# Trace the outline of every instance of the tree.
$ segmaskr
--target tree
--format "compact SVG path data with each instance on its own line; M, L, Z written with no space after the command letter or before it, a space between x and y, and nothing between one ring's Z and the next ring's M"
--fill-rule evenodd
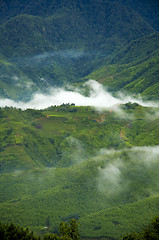
M3 240L21 240L19 239L24 240L40 240L40 238L34 236L33 233L28 230L28 228L25 229L22 227L17 226L12 223L8 224L4 224L0 223L0 239Z
M147 240L151 239L155 240L159 240L159 217L155 217L157 218L154 218L151 224L152 225L147 226L144 231L143 234L144 239Z
M79 239L78 224L76 219L71 219L69 222L69 223L63 221L63 223L62 221L59 227L59 235L57 234L47 234L44 236L44 240L60 240L58 239L63 240L77 240Z
M45 234L43 240L60 240L60 238L57 234L53 233L51 234Z
M62 222L60 225L59 231L60 235L63 239L68 239L77 240L79 239L78 224L76 220L77 219L71 219L69 223L69 224L65 222Z
M123 238L123 240L159 240L159 217L155 217L151 223L151 224L146 227L143 231L143 232L137 234L137 233L128 234L128 235Z
M8 224L2 224L0 221L0 239L3 240L40 240L40 237L38 237L34 236L33 232L28 230L28 228L25 229L22 227L17 226L12 223ZM51 233L49 233L45 234L43 240L77 240L79 239L78 224L76 220L75 219L71 219L69 223L65 222L62 222L60 225L59 230L59 234Z

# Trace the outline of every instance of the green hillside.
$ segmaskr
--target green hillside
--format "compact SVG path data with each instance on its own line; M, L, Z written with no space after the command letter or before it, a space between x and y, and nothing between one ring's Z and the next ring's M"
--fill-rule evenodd
M2 17L5 10L8 16L0 25L0 52L4 57L5 61L11 63L16 68L17 74L21 82L29 81L30 91L30 95L37 89L44 91L53 86L76 83L83 81L85 76L102 66L105 62L114 52L118 51L130 41L144 37L155 32L152 26L142 18L142 16L129 7L119 2L102 1L98 2L94 0L86 2L82 1L72 3L72 1L54 1L54 4L49 1L41 3L43 1L23 3L22 0L20 4L9 2L3 3ZM6 78L1 74L1 96L16 99L21 99L26 100L29 93L15 87L11 90L6 83ZM13 73L11 73L11 69L5 68L5 72L8 78L12 78ZM155 69L152 70L148 76L153 77ZM118 64L123 62L119 57ZM138 69L134 69L134 71L138 73ZM131 86L134 92L136 89ZM138 55L134 60L137 61ZM33 82L33 88L30 83ZM144 94L148 95L149 91ZM144 71L146 67L143 65ZM23 9L21 6L24 4Z
M158 150L159 140L157 108L149 108L130 103L121 106L120 112L111 109L100 112L88 107L77 107L73 105L63 105L42 110L34 110L30 109L23 111L19 109L9 108L1 109L0 114L1 127L0 131L1 143L0 148L1 190L1 222L14 222L24 227L28 226L41 234L47 231L44 227L49 216L49 231L56 231L60 222L74 218L78 219L81 224L80 233L83 237L106 237L118 239L126 233L139 230L155 216L158 211ZM106 230L112 226L112 231ZM96 220L91 220L94 215Z
M8 108L1 109L1 126L0 130L1 146L1 155L2 159L1 164L1 171L14 170L14 164L12 167L14 157L16 154L16 166L23 169L24 162L27 168L30 168L28 164L47 167L54 166L69 166L71 163L71 159L75 157L72 151L77 143L77 149L80 153L80 147L86 152L83 157L88 154L93 154L98 150L102 148L111 148L120 149L124 147L152 145L156 145L159 144L158 133L158 122L155 118L151 120L153 124L150 125L150 119L145 119L145 114L149 114L149 109L136 105L127 104L121 112L119 116L116 112L111 110L103 112L99 112L87 107L78 107L71 105L62 105L58 107L52 107L47 110L35 110L29 109L25 111L19 110L21 109ZM27 161L21 161L22 157L23 157L29 160ZM126 117L130 111L130 117Z
M15 65L7 60L2 56L0 56L0 87L0 95L7 98L8 96L13 99L19 99L19 97L24 98L22 99L26 100L30 99L30 95L36 91L40 90L39 89L39 87L26 75Z
M156 0L47 0L22 0L18 1L10 0L0 0L0 106L4 106L0 111L0 224L3 230L9 226L4 224L12 222L20 226L34 230L35 234L43 237L45 233L58 233L59 225L63 220L69 222L72 218L78 220L81 239L93 239L118 240L129 233L134 232L140 232L155 216L159 216L159 109L159 38L159 6ZM98 103L99 98L104 100L100 105L107 105L114 100L113 96L119 98L119 103L108 108L97 108L89 106L82 107L74 104L82 99L82 105L86 105L87 101ZM153 100L150 105L154 107L146 107L128 101L129 96L139 99L139 94L146 102L146 106L149 106L147 100ZM42 109L46 103L57 105ZM41 110L27 108L28 104ZM85 84L90 79L96 79L101 85L92 80ZM15 108L11 105L20 106L24 109ZM18 227L17 229L24 233L23 229ZM62 98L63 105L58 105Z
M81 226L81 231L84 236L96 238L103 236L107 239L120 239L126 235L131 232L136 232L134 231L140 232L142 228L149 224L149 219L151 219L158 214L159 208L158 209L159 199L159 195L157 194L144 200L140 200L134 203L124 205L120 205L117 207L110 208L96 213L93 213L83 218L79 219Z
M122 3L126 5L131 7L141 15L145 20L145 21L149 22L149 23L152 27L158 31L159 29L159 11L158 13L159 6L159 2L155 0L150 1L148 0L132 1L134 0L121 0Z
M69 0L52 0L54 1L48 0L45 1L41 0L37 0L36 2L32 0L24 1L26 0L21 0L20 2L16 2L13 0L8 1L4 0L1 0L0 19L1 23L12 17L16 16L20 14L26 14L26 13L31 15L42 16L48 17L49 16L58 9L64 6L69 8L73 5L75 5L79 7L84 6L88 7L87 6L92 3L96 1L93 0L86 0L88 1L80 0L74 0L73 2ZM159 5L157 1L156 0L152 0L151 2L148 0L141 0L137 1L129 0L121 0L117 2L119 2L134 9L136 11L152 26L157 30L158 30L159 16L158 11ZM100 1L100 3L107 2L109 1L107 0L102 0L104 1ZM113 0L111 0L112 3Z
M92 78L97 80L108 87L111 91L118 92L119 90L125 92L123 91L129 92L135 94L141 94L141 96L150 98L151 99L158 99L159 83L159 75L158 71L159 67L159 34L155 33L143 38L133 41L129 44L124 47L118 52L113 54L106 60L106 64L101 67L97 70L91 74L86 77L88 78Z

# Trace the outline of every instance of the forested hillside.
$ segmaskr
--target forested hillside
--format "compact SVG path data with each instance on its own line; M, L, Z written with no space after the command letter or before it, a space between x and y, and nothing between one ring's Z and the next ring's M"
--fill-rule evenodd
M136 12L131 6L130 0L125 3L118 1L97 1L93 0L89 1L70 1L30 1L26 2L22 0L19 4L13 1L1 1L0 48L0 69L2 73L0 77L1 90L0 93L2 97L8 97L14 99L20 99L27 100L29 95L40 89L42 92L47 91L50 86L54 87L58 85L70 84L80 82L92 72L104 66L106 72L111 58L117 61L119 65L123 64L123 57L121 51L125 48L129 49L133 40L138 44L134 50L136 54L133 59L129 59L130 64L125 64L122 68L126 72L118 74L117 83L119 80L123 84L113 83L111 90L116 91L121 90L121 85L126 90L133 92L144 92L144 96L150 97L152 93L149 87L157 89L154 97L158 96L158 90L154 85L158 79L157 68L158 70L157 55L151 55L151 45L155 40L152 34L157 34L154 25L158 18L157 14L154 10L153 23L147 15L149 7L147 1L145 4L145 16L140 9L140 3L136 4ZM149 58L149 62L138 66L134 66L134 62L139 62L138 55L138 48ZM132 76L128 76L131 70L130 65L134 67L133 70L134 74L133 78L140 82L142 86L138 88L134 87L134 83L129 85L132 81ZM157 4L153 3L151 8L156 10ZM151 79L151 83L147 83L147 79ZM121 72L121 66L116 71ZM139 41L145 43L138 45ZM26 85L24 90L22 82ZM154 50L158 51L158 45ZM105 74L104 79L109 75ZM114 55L119 57L114 59Z
M125 92L130 92L134 94L138 94L139 93L144 97L155 100L159 98L159 53L159 33L155 33L147 36L147 37L132 41L125 47L122 47L121 50L116 52L109 57L107 59L106 63L101 67L86 77L88 78L92 78L97 80L108 87L110 91L118 92L119 90Z
M159 213L159 102L159 3L154 0L49 0L0 0L0 183L0 233L5 238L12 235L10 229L17 234L33 239L38 239L27 228L33 230L35 234L45 240L58 239L78 239L79 235L72 236L72 226L79 227L79 232L81 238L113 240L126 239L145 239L146 234L156 237L156 225L158 220L154 220L150 228L142 231ZM59 225L63 231L58 233Z
M77 107L73 105L62 105L58 107L54 106L44 110L34 110L30 109L23 111L19 109L9 108L1 109L1 144L0 148L1 184L1 220L6 222L13 221L23 226L28 226L38 232L43 231L49 216L49 231L56 231L61 220L78 219L81 224L79 229L82 236L95 237L108 237L117 239L134 229L138 230L158 213L158 161L159 129L157 113L159 109L143 107L137 104L121 105L121 112L111 109L100 112L88 107Z

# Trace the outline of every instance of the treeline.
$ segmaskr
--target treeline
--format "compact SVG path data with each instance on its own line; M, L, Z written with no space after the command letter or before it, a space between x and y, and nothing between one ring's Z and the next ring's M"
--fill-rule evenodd
M40 237L35 236L34 233L27 228L25 229L12 223L8 224L4 224L0 223L0 239L3 240L40 240ZM56 235L56 233L48 233L44 235L43 240L79 240L80 236L79 235L78 226L78 222L74 219L70 219L69 223L65 222L61 222L60 226L59 227L59 231ZM128 234L127 236L123 237L123 240L159 240L159 217L155 217L157 218L154 218L150 225L149 225L140 233L136 233Z
M29 231L29 229L28 228L24 229L23 227L17 226L16 225L12 223L8 224L4 224L0 223L0 239L3 240L40 240L41 238L34 235L33 231ZM59 230L58 234L54 233L49 233L44 235L43 240L78 240L79 238L78 224L76 220L74 219L72 219L68 222L70 223L65 222L61 222L60 227L59 225Z
M40 238L35 236L34 237L33 231L29 231L29 229L28 228L24 229L23 227L17 226L16 225L12 223L8 224L4 224L0 223L0 239L3 240L12 240L10 239L15 240L40 240Z

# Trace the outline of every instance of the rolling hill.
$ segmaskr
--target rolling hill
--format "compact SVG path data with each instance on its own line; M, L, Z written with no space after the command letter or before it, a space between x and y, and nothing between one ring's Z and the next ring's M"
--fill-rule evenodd
M84 237L104 237L110 239L118 239L128 232L139 230L153 218L158 211L158 148L159 142L157 109L144 107L137 104L128 104L120 106L123 112L119 112L107 110L100 112L88 107L77 107L73 105L63 105L42 110L35 110L29 109L24 111L13 108L1 108L1 135L0 157L1 175L1 202L0 206L1 212L1 221L6 222L12 221L23 226L28 226L39 234L45 233L46 220L49 216L49 231L57 231L60 221L75 218L81 223L80 234Z

